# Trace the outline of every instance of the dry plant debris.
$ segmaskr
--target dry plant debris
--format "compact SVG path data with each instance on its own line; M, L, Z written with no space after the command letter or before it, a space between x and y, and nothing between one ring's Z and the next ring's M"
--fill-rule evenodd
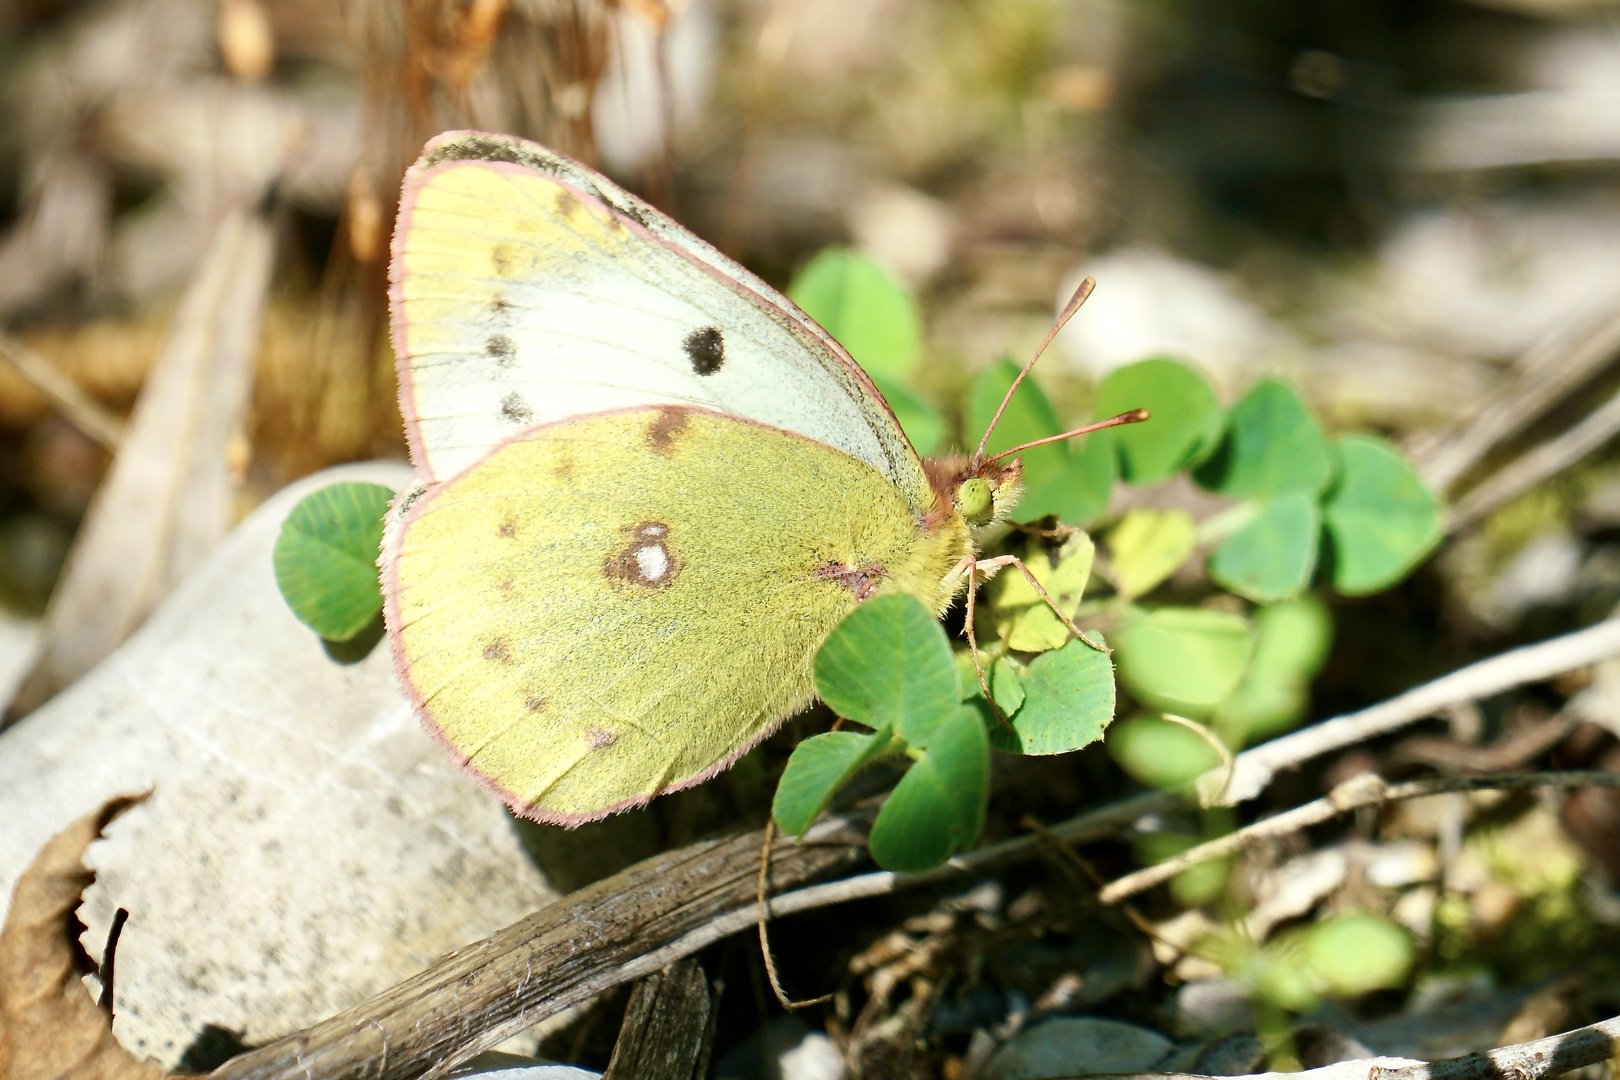
M83 927L77 915L83 892L95 877L82 863L85 851L110 821L141 800L121 797L61 831L44 846L17 881L0 936L0 1078L7 1080L155 1080L168 1074L158 1063L133 1057L112 1035L112 1013L117 1001L98 1004L85 987L83 977L98 968L78 943Z
M199 272L175 316L162 351L137 402L128 428L67 560L42 629L42 652L7 708L4 723L13 723L89 670L133 631L179 580L224 536L232 523L231 439L237 438L251 382L256 341L271 269L274 234L258 214L239 211L225 215Z

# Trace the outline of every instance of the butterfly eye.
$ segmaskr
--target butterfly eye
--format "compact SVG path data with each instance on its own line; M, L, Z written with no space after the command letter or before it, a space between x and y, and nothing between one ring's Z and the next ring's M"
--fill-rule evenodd
M995 510L994 492L987 480L980 477L971 477L958 486L955 496L955 502L958 510L964 519L971 525L984 525L994 518Z

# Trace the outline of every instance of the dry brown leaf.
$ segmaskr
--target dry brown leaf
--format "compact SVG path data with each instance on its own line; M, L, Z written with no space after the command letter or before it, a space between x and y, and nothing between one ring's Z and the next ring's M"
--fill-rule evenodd
M17 881L0 938L0 1080L151 1080L168 1075L158 1063L133 1057L113 1037L110 1012L99 1007L81 983L81 976L94 966L78 944L81 927L77 914L83 891L95 877L83 864L83 854L108 823L140 799L121 796L72 824L47 842Z

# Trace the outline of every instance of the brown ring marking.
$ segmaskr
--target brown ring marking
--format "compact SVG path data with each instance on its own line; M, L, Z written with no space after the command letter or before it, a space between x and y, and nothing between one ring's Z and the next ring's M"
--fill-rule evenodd
M856 570L836 561L831 561L813 571L814 577L834 582L850 591L858 602L863 602L875 594L886 574L885 569L878 563L868 563Z

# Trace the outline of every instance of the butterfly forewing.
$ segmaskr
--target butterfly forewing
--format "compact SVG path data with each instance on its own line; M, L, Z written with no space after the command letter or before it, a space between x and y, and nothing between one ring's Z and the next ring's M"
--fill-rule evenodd
M866 463L898 487L915 514L925 512L933 499L915 453L866 376L819 329L779 294L654 210L583 167L519 139L460 133L435 139L406 178L391 269L395 346L400 355L401 401L414 458L430 481L443 480L471 466L501 442L532 425L621 408L665 404L715 409L806 436Z

